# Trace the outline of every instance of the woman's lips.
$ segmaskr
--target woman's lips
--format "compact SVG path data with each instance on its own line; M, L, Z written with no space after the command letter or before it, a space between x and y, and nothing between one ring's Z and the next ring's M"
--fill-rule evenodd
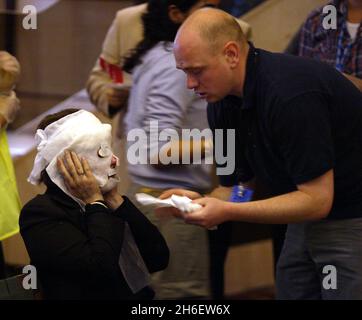
M108 175L108 178L117 178L117 172L116 171L112 171L114 172L110 172Z

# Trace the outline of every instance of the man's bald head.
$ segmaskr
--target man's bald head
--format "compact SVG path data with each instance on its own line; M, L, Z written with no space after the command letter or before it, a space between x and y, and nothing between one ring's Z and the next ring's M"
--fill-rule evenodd
M200 40L203 40L213 52L217 51L223 47L223 45L229 41L234 41L238 43L242 46L247 42L246 37L245 37L239 24L234 17L224 11L212 8L205 8L196 11L185 20L178 32L175 41L176 42L190 39L189 36L196 33Z
M249 46L243 34L240 26L234 17L220 10L212 9L199 9L189 16L179 29L175 41L173 49L177 68L183 70L188 78L186 80L188 89L193 89L199 96L209 102L216 102L228 95L241 95L244 83L247 57L249 50Z

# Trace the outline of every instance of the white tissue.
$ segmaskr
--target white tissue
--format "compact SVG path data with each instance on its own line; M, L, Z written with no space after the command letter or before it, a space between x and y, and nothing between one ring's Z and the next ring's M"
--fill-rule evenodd
M162 200L154 197L150 195L143 193L137 193L135 196L137 201L143 205L155 205L158 207L174 207L178 209L183 212L192 212L202 208L202 206L198 204L194 203L193 204L191 199L185 196L172 195L170 198Z
M138 202L143 205L154 205L157 207L174 207L178 209L183 212L190 213L198 210L202 208L202 206L196 203L192 203L192 200L186 196L173 195L169 198L161 200L161 199L152 196L144 193L138 193L134 195ZM217 227L213 227L208 230L213 230L217 229Z

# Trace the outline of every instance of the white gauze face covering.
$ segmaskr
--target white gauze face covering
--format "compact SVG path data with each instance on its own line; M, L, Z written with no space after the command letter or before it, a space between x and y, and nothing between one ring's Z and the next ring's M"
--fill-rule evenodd
M35 159L33 169L28 179L31 184L40 184L41 172L45 169L53 183L54 183L65 193L75 200L83 207L84 205L81 200L76 198L69 193L59 172L56 163L57 157L62 155L65 150L68 149L75 151L79 157L84 157L88 162L94 176L99 184L102 193L109 191L117 185L116 169L110 167L113 154L111 147L111 126L100 122L92 113L82 110L64 117L47 126L44 130L38 129L36 133L35 138L38 144L37 148L38 152Z

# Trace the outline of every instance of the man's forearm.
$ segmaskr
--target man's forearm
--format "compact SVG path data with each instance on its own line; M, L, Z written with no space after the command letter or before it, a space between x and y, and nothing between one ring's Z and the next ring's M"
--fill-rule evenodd
M225 208L230 220L257 223L275 224L296 223L304 221L309 221L321 219L325 217L327 213L323 206L317 202L309 195L301 191L297 191L264 200L242 203L227 203Z
M228 187L218 186L209 194L207 196L219 199L225 201L229 201L231 195L232 189L232 187Z
M232 193L232 185L231 187L227 187L219 185L218 187L217 187L213 190L206 196L216 198L220 200L227 201L229 201L230 198ZM255 181L254 179L247 182L241 184L243 187L255 190Z

